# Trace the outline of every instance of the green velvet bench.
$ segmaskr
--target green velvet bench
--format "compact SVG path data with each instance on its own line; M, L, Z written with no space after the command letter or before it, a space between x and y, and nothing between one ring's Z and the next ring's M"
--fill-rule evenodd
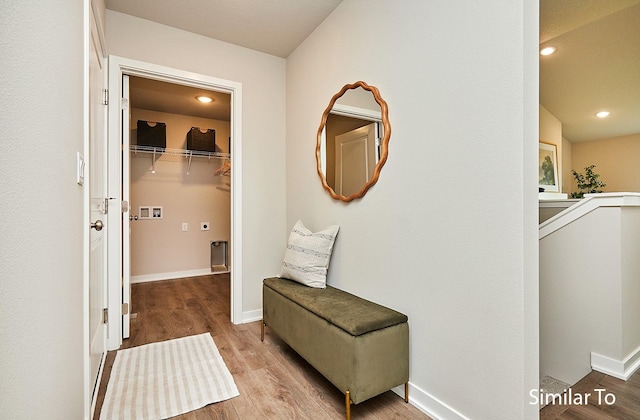
M407 316L393 310L329 286L323 289L309 287L287 279L274 277L265 279L263 283L263 319L260 338L264 341L264 329L266 325L335 386L345 394L346 419L350 420L351 404L357 404L400 385L404 384L405 401L408 402L409 356L409 333Z

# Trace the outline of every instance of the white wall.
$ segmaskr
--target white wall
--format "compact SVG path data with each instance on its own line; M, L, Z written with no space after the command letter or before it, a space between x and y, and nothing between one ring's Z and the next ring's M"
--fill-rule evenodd
M285 60L283 59L112 11L107 11L107 44L109 54L179 69L242 83L243 123L242 132L243 232L242 236L243 258L243 296L242 309L245 313L261 309L261 279L278 273L287 236L285 216Z
M618 358L621 346L620 315L621 301L620 274L620 208L600 208L540 240L540 370L542 376L548 375L573 385L591 371L590 352ZM589 308L597 308L597 312L591 312L592 316L585 312ZM597 260L597 264L590 263Z
M0 17L0 47L2 54L0 77L4 81L0 101L2 120L0 131L0 263L0 408L2 418L21 419L48 418L84 418L84 384L83 361L86 345L83 324L83 227L84 223L83 190L75 181L76 152L83 152L83 50L83 1L58 0L42 2L2 2Z
M508 1L470 2L425 1L344 0L287 60L287 229L299 218L315 231L333 223L341 226L330 265L328 283L406 313L409 317L412 400L449 419L454 415L444 404L471 418L512 419L537 417L539 408L529 404L528 391L538 387L537 288L537 150L538 146L537 49L537 5ZM320 184L314 159L315 135L323 112L331 97L344 85L361 79L378 88L388 104L392 130L388 160L377 183L364 198L347 204L332 200Z
M632 196L614 197L600 194L588 201L580 201L582 206L596 206L594 210L576 219L574 214L579 214L578 205L563 216L567 221L558 220L563 226L540 239L540 372L573 385L592 370L616 366L601 362L603 356L628 369L634 360L640 357L640 332L638 328L640 313L640 262L637 257L640 252L640 244L637 239L640 234L640 209ZM614 374L619 375L624 372L613 370ZM592 353L602 357L592 359ZM632 359L630 364L625 362L628 358Z
M213 173L223 164L224 159L192 157L190 169L188 158L159 154L153 166L153 154L131 152L130 161L131 172L130 193L131 213L139 215L139 206L163 206L163 217L159 219L140 219L131 223L131 268L132 282L172 278L178 275L192 275L194 271L206 272L210 270L210 241L230 241L230 193L221 189L231 181L229 177L217 176ZM166 122L167 148L186 149L186 133L193 127L216 130L216 144L220 151L228 152L229 122L132 108L131 113L132 143L135 143L137 120ZM200 222L209 222L210 231L201 231ZM188 232L182 232L182 223L188 223Z
M621 318L623 335L620 356L623 360L640 347L640 328L638 328L638 320L640 320L640 261L637 257L640 252L640 244L638 240L640 236L640 208L624 208L621 217L623 229L621 229L621 243L622 253L621 258L622 294L621 298L622 314Z

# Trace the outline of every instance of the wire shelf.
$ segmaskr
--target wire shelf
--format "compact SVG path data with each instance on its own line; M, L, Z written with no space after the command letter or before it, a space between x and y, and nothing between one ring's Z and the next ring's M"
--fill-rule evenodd
M164 156L172 156L188 158L194 157L201 158L207 158L230 159L230 153L200 151L194 150L181 149L163 148L146 146L130 145L130 151L137 154L137 153L156 154L157 157Z
M155 173L155 165L157 161L178 161L187 160L188 163L186 175L190 174L192 159L195 158L220 159L230 160L230 153L215 152L199 151L183 149L176 149L155 147L134 145L130 145L130 150L134 155L141 154L150 154L152 158L152 173ZM222 174L227 175L228 171ZM225 165L229 165L228 161Z

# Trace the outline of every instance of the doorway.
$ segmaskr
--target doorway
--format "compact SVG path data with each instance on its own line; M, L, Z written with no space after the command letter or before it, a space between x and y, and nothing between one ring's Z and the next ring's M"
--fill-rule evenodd
M128 107L122 123L129 128L128 164L123 166L123 199L129 202L129 228L123 236L124 268L129 267L130 284L205 275L230 271L228 262L213 266L213 252L230 245L230 172L224 168L230 168L230 94L128 75L124 75L123 96L128 98ZM130 295L131 317L135 316L135 296ZM123 326L123 338L129 337L126 321Z
M186 87L220 93L229 97L229 107L228 144L230 175L228 184L230 200L230 225L229 229L230 243L229 261L232 268L230 302L232 323L241 323L242 286L241 201L241 115L242 87L240 83L215 78L110 55L109 60L109 106L109 196L121 203L122 212L110 214L109 221L114 228L109 239L109 310L117 315L111 318L123 320L110 323L108 345L109 349L118 349L122 343L123 332L128 324L130 274L122 244L129 227L129 218L140 217L140 212L144 210L139 202L136 208L132 208L123 191L123 171L127 171L125 153L129 153L130 141L123 127L123 109L129 106L128 101L122 99L124 76L139 78L150 81L164 82L179 87ZM188 223L187 230L191 229L199 231L202 227L200 222L213 222L209 220L199 220L195 223ZM196 166L188 166L190 161L186 160L181 163L180 170L189 171ZM153 154L145 156L152 168L155 164ZM150 211L155 207L163 207L152 203L147 203ZM158 214L162 217L162 208Z

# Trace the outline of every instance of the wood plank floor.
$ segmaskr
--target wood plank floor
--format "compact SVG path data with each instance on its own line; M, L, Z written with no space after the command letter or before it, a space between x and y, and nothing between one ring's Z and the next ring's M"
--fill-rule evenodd
M131 337L124 342L122 348L128 348L154 342L207 332L211 334L240 391L240 396L176 417L184 419L344 419L344 395L266 327L265 342L260 342L260 322L238 325L230 323L230 281L228 273L205 276L132 285L132 312L138 315L131 325ZM426 415L391 391L352 407L352 419L430 419ZM108 353L97 399L94 419L98 420L116 351Z
M540 420L566 419L613 420L640 420L640 371L636 372L629 380L625 381L597 372L593 371L571 387L573 398L573 404L565 404L549 405L540 410ZM584 398L587 393L591 394L588 398L588 404L575 404ZM609 404L614 400L604 397L611 392L615 398L615 403ZM602 397L599 402L597 389L601 389L600 393Z
M571 419L610 420L619 420L623 419L634 420L640 419L640 371L638 371L626 381L612 377L596 371L592 371L571 388L574 400L568 399L574 404L561 404L549 405L540 410L540 420ZM588 404L578 403L584 401L586 394L591 394L587 400ZM614 403L612 397L606 396L611 393L615 399ZM598 393L597 389L603 390ZM601 398L597 397L600 392Z

